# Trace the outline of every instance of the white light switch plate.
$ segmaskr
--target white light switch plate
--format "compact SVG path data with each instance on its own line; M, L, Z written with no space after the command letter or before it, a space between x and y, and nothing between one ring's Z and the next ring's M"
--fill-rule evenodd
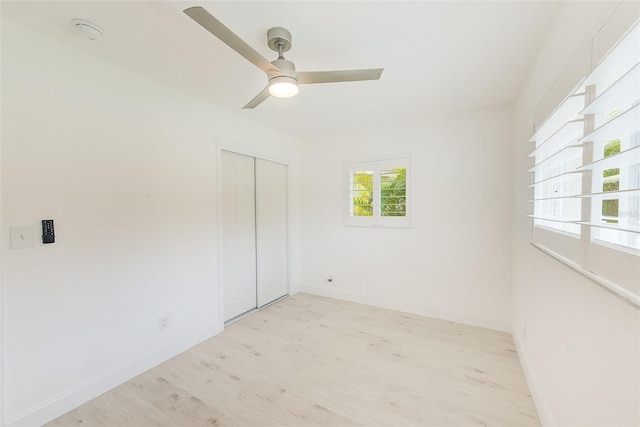
M34 247L34 227L10 227L10 245L11 249L28 248Z

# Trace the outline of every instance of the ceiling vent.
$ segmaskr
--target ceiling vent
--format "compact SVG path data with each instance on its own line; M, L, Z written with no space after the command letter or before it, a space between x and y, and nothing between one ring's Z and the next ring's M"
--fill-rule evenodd
M81 19L74 19L70 22L76 30L84 36L92 40L98 41L103 38L104 32L102 28L95 24L91 22Z

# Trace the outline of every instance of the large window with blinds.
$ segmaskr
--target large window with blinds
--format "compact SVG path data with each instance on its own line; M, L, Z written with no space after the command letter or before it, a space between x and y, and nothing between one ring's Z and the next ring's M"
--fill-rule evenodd
M533 244L590 276L636 305L640 305L640 24L636 23L631 29L576 87L539 127L531 139L536 147L530 155L533 159L532 176L533 202Z
M351 163L346 164L346 171L347 189L346 194L347 206L346 225L359 226L410 227L411 223L410 169L410 158L398 158L374 161Z

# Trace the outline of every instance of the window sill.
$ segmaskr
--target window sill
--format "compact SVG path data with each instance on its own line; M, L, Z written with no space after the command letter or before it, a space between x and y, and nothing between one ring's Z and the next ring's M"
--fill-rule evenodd
M605 289L635 308L640 310L640 297L612 282L589 271L573 261L570 260L547 248L534 242L530 242L531 245L541 251L562 263Z
M345 227L354 228L359 228L380 229L412 229L416 227L412 225L400 225L396 226L390 225L366 225L348 224L344 224Z

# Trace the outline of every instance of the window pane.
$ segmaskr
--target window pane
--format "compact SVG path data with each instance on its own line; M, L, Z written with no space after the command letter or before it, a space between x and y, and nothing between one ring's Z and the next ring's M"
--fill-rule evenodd
M582 163L582 150L568 151L564 155L561 151L573 142L569 141L562 144L560 150L546 157L541 153L540 157L536 156L536 163L542 166L535 171L535 181L543 183L535 186L535 195L534 214L537 218L534 223L540 226L576 235L581 235L581 226L570 221L581 221L581 200L574 197L582 193L582 175L573 173Z
M380 202L381 216L406 216L406 168L394 168L392 169L385 169L380 171L380 186L381 198Z
M619 167L602 170L602 193L612 192L611 196L600 200L600 222L606 224L632 230L640 228L640 196L632 191L640 188L640 164L627 161L620 162ZM592 238L597 241L609 243L636 250L640 250L640 233L602 228L595 228L592 233ZM610 157L640 145L640 133L636 132L629 136L607 141L601 152L603 158Z
M615 191L619 190L619 180L620 168L615 168L613 169L608 169L603 171L603 191ZM605 145L603 158L606 158L621 152L621 139L616 139L610 141Z
M619 201L618 199L607 199L602 201L602 206L601 210L603 222L616 224L618 223ZM611 168L603 171L603 182L602 191L605 192L616 191L620 190L620 168ZM611 156L620 152L621 144L621 140L619 139L609 141L606 145L605 144L603 157L606 158Z
M373 171L358 171L351 174L351 213L350 211L351 216L373 216Z
M603 200L602 205L602 218L604 222L609 223L618 223L619 202L617 198L612 200Z

